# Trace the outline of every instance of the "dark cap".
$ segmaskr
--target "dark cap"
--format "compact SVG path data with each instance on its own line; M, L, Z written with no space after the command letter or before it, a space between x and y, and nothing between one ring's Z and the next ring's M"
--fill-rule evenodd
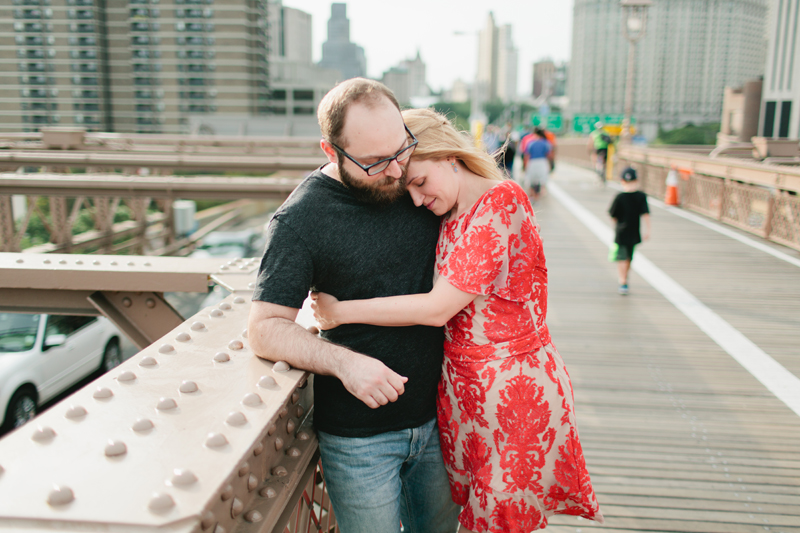
M635 169L631 167L628 167L623 170L621 175L621 179L626 182L637 181L637 174Z

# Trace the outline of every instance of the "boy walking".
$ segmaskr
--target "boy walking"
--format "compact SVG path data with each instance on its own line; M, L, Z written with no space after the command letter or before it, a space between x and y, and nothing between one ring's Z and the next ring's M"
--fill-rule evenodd
M648 240L651 232L651 225L646 194L638 189L637 175L635 169L628 167L621 173L622 186L623 190L614 199L609 209L609 213L615 224L615 241L611 248L609 260L617 262L619 282L618 292L622 295L628 295L628 276L634 252L635 246L644 240ZM640 219L644 219L646 228L643 237L640 232Z

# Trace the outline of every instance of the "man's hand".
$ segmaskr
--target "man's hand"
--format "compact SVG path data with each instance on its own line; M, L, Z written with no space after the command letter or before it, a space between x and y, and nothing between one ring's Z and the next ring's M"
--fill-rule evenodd
M342 362L341 367L337 375L348 391L371 408L375 409L390 402L396 401L400 395L404 393L404 384L408 381L407 377L401 376L390 369L380 361L371 357L359 354L355 354Z

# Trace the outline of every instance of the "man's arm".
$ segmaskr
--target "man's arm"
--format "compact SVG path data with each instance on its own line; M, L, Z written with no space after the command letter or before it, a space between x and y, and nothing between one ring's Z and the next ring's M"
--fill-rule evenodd
M285 361L293 367L319 374L333 376L341 380L348 391L373 409L394 401L404 392L404 384L408 378L399 375L378 360L321 339L294 322L299 310L294 308L253 300L248 322L248 340L256 356L272 361Z
M642 236L643 241L647 241L650 237L651 231L651 221L649 213L646 213L642 215L642 219L644 220L645 224L645 228L646 228L644 233Z

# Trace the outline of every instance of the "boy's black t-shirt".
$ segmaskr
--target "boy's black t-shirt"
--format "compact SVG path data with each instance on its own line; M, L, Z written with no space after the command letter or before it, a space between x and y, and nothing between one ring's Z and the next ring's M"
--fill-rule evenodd
M609 213L611 217L616 219L615 238L615 243L625 245L634 245L641 242L640 227L640 219L641 215L649 213L646 194L641 191L632 191L630 192L622 192L617 195L613 201L609 209Z
M347 300L429 292L432 288L439 218L427 210L416 208L407 194L389 206L370 205L356 200L344 185L317 170L304 180L275 214L269 224L268 238L253 299L299 309L310 290L329 293L341 300ZM346 437L362 437L423 425L435 416L435 400L443 356L443 329L429 326L394 327L348 324L321 333L325 339L378 359L400 375L408 377L404 392L397 401L373 410L350 394L336 377L317 375L314 379L315 406L314 423L318 430Z

